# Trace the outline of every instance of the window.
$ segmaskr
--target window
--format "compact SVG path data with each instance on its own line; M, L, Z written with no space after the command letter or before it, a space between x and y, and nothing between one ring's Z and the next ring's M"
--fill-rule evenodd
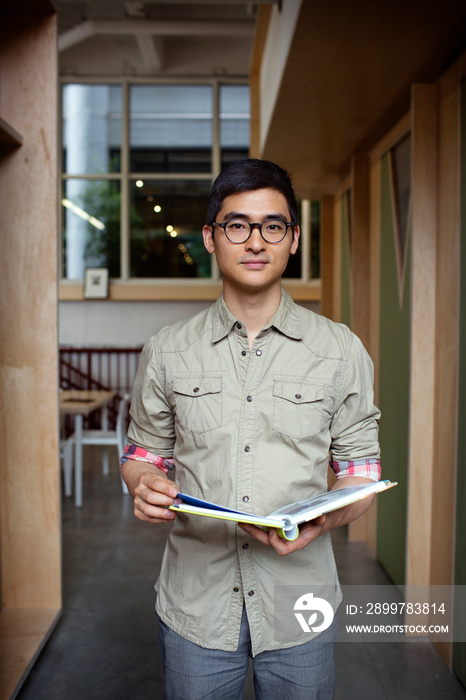
M208 194L213 180L223 166L249 156L249 88L246 84L210 82L182 84L145 84L124 81L114 84L65 83L62 94L61 276L65 280L83 280L86 267L106 267L112 280L214 279L219 277L214 262L203 246L202 228L205 223ZM308 280L318 268L319 206L312 202L302 222L303 229L308 219L306 242L291 260L285 275L291 279Z
M108 267L111 277L120 277L121 179L122 123L122 87L118 85L65 85L63 89L63 128L62 133L63 147L62 162L65 175L62 184L62 277L70 279L83 279L85 267L100 266Z

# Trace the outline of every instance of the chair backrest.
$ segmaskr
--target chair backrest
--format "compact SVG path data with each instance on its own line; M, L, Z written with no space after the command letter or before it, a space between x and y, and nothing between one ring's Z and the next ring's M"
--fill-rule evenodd
M125 394L119 404L116 425L116 429L119 455L122 455L125 447L126 439L125 423L127 406L130 402L130 394Z

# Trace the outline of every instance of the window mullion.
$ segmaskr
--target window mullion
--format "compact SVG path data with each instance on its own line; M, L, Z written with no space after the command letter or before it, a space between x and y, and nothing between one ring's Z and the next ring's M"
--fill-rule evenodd
M120 211L121 217L120 265L120 277L124 280L128 280L130 276L130 195L129 166L130 162L129 151L130 147L129 88L129 83L125 81L122 87L122 99L123 103L122 107L123 111L122 116L122 138L121 161L121 207Z
M311 202L307 199L303 199L301 202L301 224L300 228L301 232L301 280L305 282L310 280L311 262Z

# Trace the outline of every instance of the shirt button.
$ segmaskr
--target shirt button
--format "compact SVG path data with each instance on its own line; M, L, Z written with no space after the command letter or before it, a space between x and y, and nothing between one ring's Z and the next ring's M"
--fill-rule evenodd
M242 500L244 501L242 502L248 502L249 500L249 496L244 496Z
M233 590L235 593L239 592L239 588L238 587L234 587Z
M242 546L243 549L246 550L249 548L249 544L245 543Z
M302 398L302 395L298 393L298 394L295 395L295 398L298 400Z
M242 352L241 350L241 355L244 356L246 356L247 353L244 349Z
M249 395L247 398L247 400L248 402L252 402L253 401L253 397Z
M248 592L248 596L252 597L253 595L254 597L254 592L255 591L251 590Z
M245 446L244 449L244 451L248 453L248 451L249 453L251 449L250 446Z
M198 393L199 391L199 387L195 387L193 390L194 393Z
M237 329L240 330L242 327L241 323L238 322L235 324Z
M257 350L256 353L257 356L261 356L262 355L262 351L261 350Z

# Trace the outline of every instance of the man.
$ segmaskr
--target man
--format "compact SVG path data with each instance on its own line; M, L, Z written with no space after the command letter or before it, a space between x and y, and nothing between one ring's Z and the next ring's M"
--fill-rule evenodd
M329 451L337 479L334 488L380 479L377 421L379 414L372 401L372 365L359 340L347 329L295 304L280 285L289 257L297 252L299 237L296 201L288 174L272 162L250 159L229 165L215 181L209 198L208 223L203 229L205 248L216 257L223 281L223 294L213 306L189 320L164 329L145 345L133 392L129 440L121 470L134 500L136 517L154 523L175 522L169 536L156 589L162 659L166 674L166 698L232 700L242 697L249 656L253 656L256 698L328 699L333 697L335 624L316 636L297 627L277 637L274 628L274 591L279 584L320 585L333 592L331 603L335 610L341 598L330 539L330 529L352 521L368 507L370 498L340 509L302 526L297 540L282 541L276 531L168 511L179 491L231 508L265 515L284 505L326 491ZM174 461L176 484L165 475Z

